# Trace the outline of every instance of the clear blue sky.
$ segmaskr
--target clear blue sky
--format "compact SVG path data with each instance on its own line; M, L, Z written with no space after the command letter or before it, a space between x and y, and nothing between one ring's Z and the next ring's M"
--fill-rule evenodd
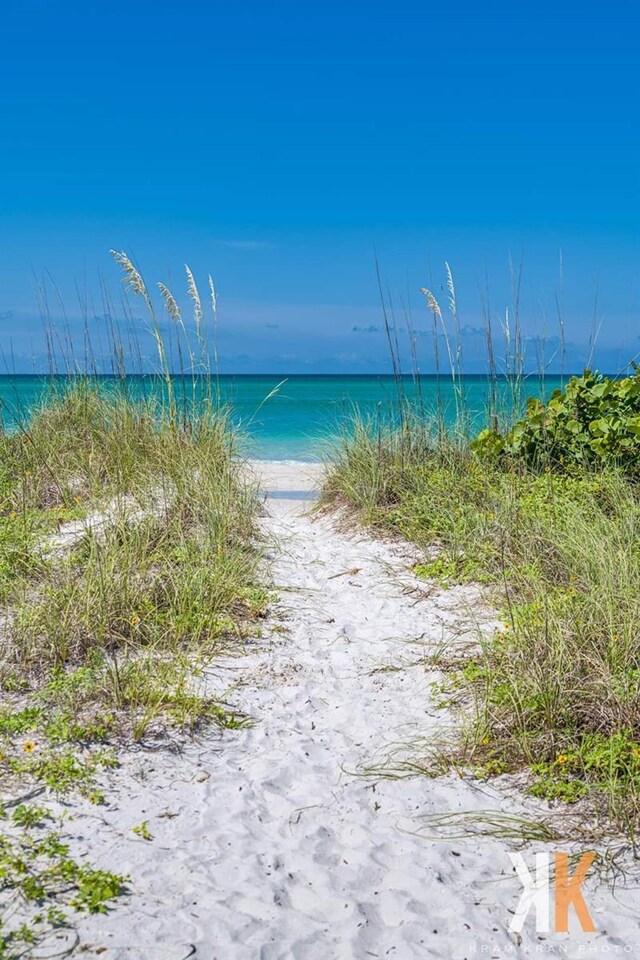
M186 259L203 280L211 270L220 292L221 350L226 370L366 371L387 369L374 269L374 248L397 303L410 297L416 323L428 323L417 289L431 283L439 291L445 258L455 270L470 367L480 356L478 284L489 278L492 308L499 314L509 303L508 258L524 259L523 320L529 335L554 334L560 251L563 259L563 300L573 366L581 366L598 288L599 364L609 368L640 350L638 270L639 180L639 17L632 3L471 2L315 3L81 3L4 0L0 46L0 227L2 234L0 285L1 346L26 370L43 349L32 277L48 269L61 287L72 331L78 322L73 280L97 293L98 270L117 289L117 277L106 251L115 246L135 256L149 280L167 279L182 291L181 265ZM424 337L425 370L430 349Z

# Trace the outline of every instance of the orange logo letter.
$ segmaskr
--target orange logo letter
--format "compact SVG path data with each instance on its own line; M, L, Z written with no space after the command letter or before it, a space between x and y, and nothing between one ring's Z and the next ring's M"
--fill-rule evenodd
M596 856L594 852L583 853L573 875L569 878L569 854L558 851L555 855L555 926L556 932L568 932L568 912L570 904L572 904L580 921L583 931L593 933L596 929L581 892L580 887L586 875Z

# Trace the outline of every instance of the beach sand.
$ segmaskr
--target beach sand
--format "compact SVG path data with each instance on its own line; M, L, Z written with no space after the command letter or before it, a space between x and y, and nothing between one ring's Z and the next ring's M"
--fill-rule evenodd
M319 465L255 463L252 467L268 497L262 522L277 601L263 632L248 655L219 661L206 682L256 721L249 730L210 731L175 749L142 746L122 752L121 766L105 775L106 807L73 802L66 833L75 854L88 855L94 864L130 875L130 892L107 915L79 918L79 955L115 960L179 960L188 956L219 960L335 960L500 957L555 955L567 957L633 956L640 947L637 886L612 888L591 878L583 891L599 932L583 935L571 917L571 935L536 934L530 917L520 939L507 929L522 889L507 853L519 849L530 865L535 851L573 848L567 844L520 843L466 836L453 820L448 838L437 834L433 816L491 811L537 819L550 817L546 804L525 798L508 778L475 783L456 776L386 778L374 768L425 755L425 745L447 732L452 720L429 685L439 677L423 661L441 643L458 644L495 625L476 587L432 588L412 576L413 548L348 530L330 515L310 516L308 499L321 474ZM154 839L146 842L131 831L144 820Z

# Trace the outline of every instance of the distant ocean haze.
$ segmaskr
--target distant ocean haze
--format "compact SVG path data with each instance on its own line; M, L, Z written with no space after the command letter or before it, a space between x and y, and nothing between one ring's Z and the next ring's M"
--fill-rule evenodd
M251 458L280 460L319 460L356 413L385 425L398 419L399 393L418 415L431 418L442 414L448 425L454 425L457 417L456 388L461 396L472 431L484 427L494 395L500 412L506 415L513 406L514 385L503 377L494 385L486 375L466 375L456 385L450 376L402 376L400 388L392 375L296 375L260 374L256 375L222 375L218 378L220 402L229 409L232 420L240 429L242 453ZM13 430L19 421L26 422L52 391L58 391L71 383L73 378L62 376L2 375L0 379L0 398L4 428ZM105 376L91 378L105 390L126 390L133 399L161 398L166 390L162 377L131 375L123 379ZM521 396L548 396L567 381L567 377L549 375L542 380L538 375L525 378L521 387ZM194 393L192 380L175 376L174 385L177 402L191 404ZM195 399L206 394L206 381L196 382Z

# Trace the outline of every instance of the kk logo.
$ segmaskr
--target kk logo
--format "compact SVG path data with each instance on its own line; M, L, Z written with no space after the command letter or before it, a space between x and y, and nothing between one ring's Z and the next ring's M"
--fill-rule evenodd
M574 909L584 932L592 932L596 929L582 894L581 886L596 856L594 852L587 852L582 854L572 874L570 875L569 854L557 851L554 856L554 923L552 928L550 921L551 882L550 853L542 852L535 855L535 874L532 875L520 854L509 853L511 861L524 888L518 906L509 926L513 932L521 933L526 919L533 906L536 917L536 931L541 932L568 932L570 906Z

